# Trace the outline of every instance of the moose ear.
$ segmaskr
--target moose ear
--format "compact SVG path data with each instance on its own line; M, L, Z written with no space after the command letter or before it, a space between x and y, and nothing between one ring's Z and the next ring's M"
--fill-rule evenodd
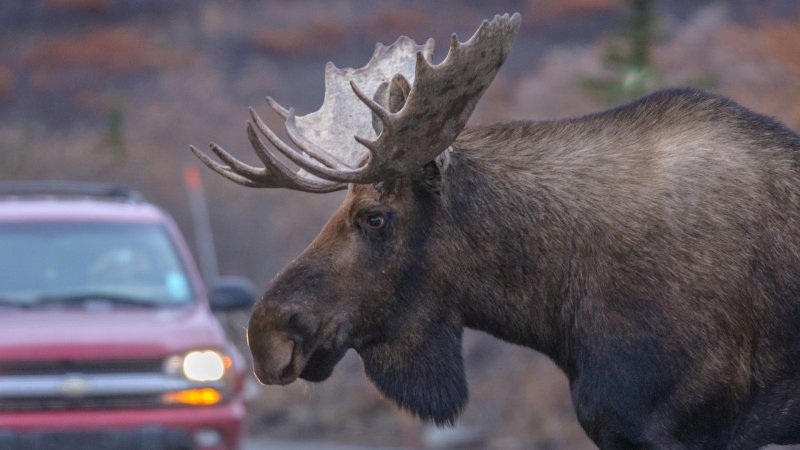
M420 183L427 191L440 195L442 194L444 187L444 182L443 178L450 161L450 150L449 148L432 161L424 165L421 172Z
M400 74L396 74L392 79L389 85L387 108L390 112L395 113L402 109L410 93L411 87L410 85L404 76Z
M391 113L396 113L402 109L411 91L411 87L408 81L400 74L396 74L391 81L381 83L376 90L373 96L373 100ZM383 124L378 115L372 112L372 126L377 135L383 131Z
M453 425L467 401L468 391L461 352L461 344L463 325L455 321L443 320L426 323L424 329L417 332L407 331L382 343L373 345L359 351L363 360L366 374L381 392L403 409L407 410L425 421L432 421L438 426Z

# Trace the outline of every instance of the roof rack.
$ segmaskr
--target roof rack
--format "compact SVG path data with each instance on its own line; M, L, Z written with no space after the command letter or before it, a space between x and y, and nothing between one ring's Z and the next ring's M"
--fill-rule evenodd
M7 181L0 183L0 195L5 196L71 196L104 198L138 203L144 201L144 197L139 192L120 186L107 183L95 182L51 181Z

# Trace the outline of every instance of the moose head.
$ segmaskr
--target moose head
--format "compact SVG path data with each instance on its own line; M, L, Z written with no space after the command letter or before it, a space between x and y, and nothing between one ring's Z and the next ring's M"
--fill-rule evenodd
M378 44L370 62L361 69L325 67L325 97L320 110L301 117L268 97L271 108L285 119L286 133L297 149L281 140L251 108L246 130L255 152L265 167L253 167L238 160L214 143L210 148L225 165L218 163L192 147L194 154L212 170L239 184L251 187L286 188L310 192L327 192L348 188L345 200L307 249L276 276L252 312L247 334L257 377L264 384L287 384L298 378L316 382L326 379L350 347L362 356L367 374L377 387L401 406L436 424L452 422L464 405L467 393L460 348L464 318L452 304L456 298L450 282L442 282L441 268L453 267L469 248L449 249L463 240L451 238L454 218L447 213L444 178L449 165L451 145L463 130L475 106L508 55L520 22L518 13L483 22L475 34L463 44L453 35L447 56L441 64L432 65L433 39L421 46L404 36L388 47ZM259 134L300 170L293 171L262 142Z

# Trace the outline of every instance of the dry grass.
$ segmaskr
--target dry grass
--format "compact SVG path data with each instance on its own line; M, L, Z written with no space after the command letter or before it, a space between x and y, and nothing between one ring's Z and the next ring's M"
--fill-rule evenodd
M324 18L316 18L303 26L291 28L261 30L254 34L252 41L257 48L266 52L287 56L328 54L334 52L342 45L346 35L345 27L335 20Z
M15 82L14 78L14 74L12 70L6 67L0 66L0 103L2 103L10 98L13 92Z
M609 11L620 10L624 5L623 0L562 0L558 1L536 0L528 0L525 4L523 10L523 17L532 23L543 21L552 21L577 16L595 14Z
M722 41L731 46L737 47L743 55L749 58L765 59L765 61L784 65L793 70L800 72L800 17L782 21L770 20L763 20L754 26L732 25L722 34Z
M399 10L394 8L383 10L379 13L369 18L364 24L364 28L371 36L395 36L408 35L413 30L424 29L431 19L430 15L421 10Z
M84 12L103 12L107 10L109 6L109 0L45 0L43 3L46 8L58 11L64 11L68 10Z
M732 59L738 63L736 83L730 83L730 95L758 111L777 118L796 130L800 128L800 16L786 20L764 20L753 26L733 25L726 28L720 36L719 45L724 46L732 53Z
M189 59L189 53L179 50L163 48L155 44L148 29L122 26L93 29L84 33L45 37L24 52L21 59L24 64L48 69L79 68L87 68L114 75L136 72L141 70L163 68L186 63Z
M760 45L767 54L778 62L792 68L800 74L800 17L789 21L775 22L765 22L760 28L761 39Z

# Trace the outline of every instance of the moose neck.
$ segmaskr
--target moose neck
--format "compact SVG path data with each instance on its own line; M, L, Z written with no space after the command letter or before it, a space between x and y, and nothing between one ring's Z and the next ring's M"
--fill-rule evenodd
M443 253L453 256L443 267L451 275L441 274L451 282L448 288L454 308L460 311L466 326L484 331L504 340L533 348L546 354L564 369L568 369L570 357L567 344L570 340L573 306L570 291L576 236L580 213L560 187L557 174L536 173L536 159L548 157L530 146L530 141L514 141L507 138L512 125L501 128L482 128L465 132L456 144L449 169L445 174L445 185L442 200L447 238L443 240L449 248Z

